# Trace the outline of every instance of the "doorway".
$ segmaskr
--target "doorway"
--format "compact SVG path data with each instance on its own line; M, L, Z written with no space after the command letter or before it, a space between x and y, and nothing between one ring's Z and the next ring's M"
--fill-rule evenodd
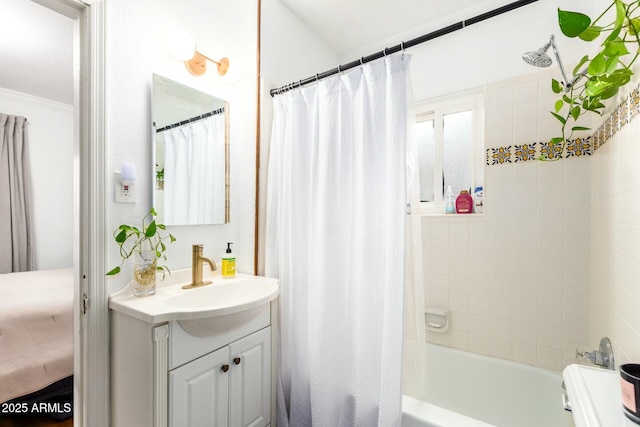
M104 243L105 203L102 199L105 186L105 166L104 60L105 54L104 19L104 4L102 0L36 0L32 3L19 0L32 8L37 3L47 9L52 20L69 19L73 28L70 40L73 52L72 88L73 144L72 177L70 187L72 187L71 230L65 231L65 238L72 241L71 255L74 280L73 314L74 364L73 369L74 411L73 426L109 426L109 333L107 299L104 282ZM24 72L34 72L42 82L49 78L47 64L41 61L34 68L24 67ZM3 14L13 10L11 6L3 4ZM49 227L55 227L56 218L49 218ZM51 38L61 37L60 33L54 33ZM19 25L26 21L18 20Z

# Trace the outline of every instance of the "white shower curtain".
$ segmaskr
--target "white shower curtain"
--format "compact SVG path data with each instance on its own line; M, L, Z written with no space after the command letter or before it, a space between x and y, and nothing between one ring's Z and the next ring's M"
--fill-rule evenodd
M164 132L165 151L164 164L164 225L215 224L225 223L225 114L218 114L183 126L170 129Z
M298 90L293 90L274 98L274 120L269 165L267 210L266 275L280 278L279 325L278 427L400 426L401 414L401 376L403 325L403 292L405 268L405 191L406 85L409 55L387 57Z
M28 144L27 129L27 121L25 117L0 113L0 274L13 272L30 271L35 269L33 254L33 229L31 217L31 199L32 195L30 170L27 150Z

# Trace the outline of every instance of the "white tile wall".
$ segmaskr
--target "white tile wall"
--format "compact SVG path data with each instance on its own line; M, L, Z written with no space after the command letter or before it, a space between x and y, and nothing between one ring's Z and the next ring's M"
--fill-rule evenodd
M591 218L591 281L590 298L582 293L582 288L575 290L579 294L574 298L589 299L591 307L591 315L586 318L571 318L574 325L580 322L589 322L591 327L590 341L595 344L603 336L608 336L612 341L617 363L640 362L640 168L637 163L640 158L640 116L636 116L634 120L625 126L592 156ZM630 86L637 87L638 79Z
M425 276L425 304L448 308L452 314L452 330L447 334L427 333L428 341L555 370L573 362L576 347L589 347L591 343L589 331L590 306L593 302L589 292L590 272L591 215L607 216L607 211L591 213L591 158L570 158L556 162L545 163L535 161L486 166L485 195L486 199L484 216L423 216L423 256ZM558 125L548 112L555 100L550 93L550 75L542 72L538 78L514 79L487 87L487 134L486 147L495 147L542 141L557 134ZM638 215L635 229L625 229L620 238L628 240L627 252L640 256L640 248L633 245L633 236L640 236L640 215ZM626 299L633 286L621 280L619 292L607 296L607 300ZM628 335L631 322L611 320ZM594 178L594 186L604 186ZM640 214L640 204L638 200L635 209ZM640 288L635 288L636 295L640 298ZM640 326L640 316L633 325ZM640 197L640 184L635 190ZM601 167L595 167L594 177ZM599 237L601 230L593 230ZM609 250L608 255L619 255Z

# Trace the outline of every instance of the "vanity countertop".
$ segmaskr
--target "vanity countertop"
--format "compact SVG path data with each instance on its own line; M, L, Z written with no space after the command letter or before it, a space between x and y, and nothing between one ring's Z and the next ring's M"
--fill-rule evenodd
M122 289L109 296L109 308L113 310L152 324L176 320L192 320L209 318L242 312L268 303L276 298L279 292L279 285L276 279L244 274L238 274L233 278L223 278L219 275L211 275L204 278L214 283L194 289L182 289L183 285L190 283L191 277L191 269L175 270L163 280L159 280L155 295L144 297L134 297L132 281Z

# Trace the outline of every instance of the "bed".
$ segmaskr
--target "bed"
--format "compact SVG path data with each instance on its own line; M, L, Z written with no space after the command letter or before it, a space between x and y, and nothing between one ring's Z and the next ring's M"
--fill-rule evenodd
M46 390L48 394L56 390L56 384L63 384L68 388L69 380L73 373L73 320L74 278L73 269L57 269L40 271L0 274L0 402L37 396L39 391Z

